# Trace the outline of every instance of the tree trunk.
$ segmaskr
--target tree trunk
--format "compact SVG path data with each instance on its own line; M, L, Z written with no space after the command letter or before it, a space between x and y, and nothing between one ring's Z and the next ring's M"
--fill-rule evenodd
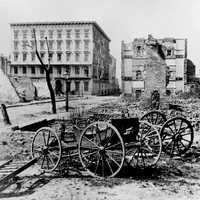
M56 103L54 91L51 83L50 74L49 70L46 70L46 80L47 84L50 94L52 106L52 111L55 115L56 111Z
M5 124L10 125L11 123L7 112L5 104L1 104L1 109L3 117L3 120Z

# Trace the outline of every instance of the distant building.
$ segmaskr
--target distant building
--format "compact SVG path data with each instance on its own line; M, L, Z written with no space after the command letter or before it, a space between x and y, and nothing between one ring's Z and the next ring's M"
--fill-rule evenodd
M46 65L48 62L48 53L45 38L47 36L48 41L50 61L52 68L51 72L53 85L57 93L61 93L65 92L66 84L66 78L65 76L66 72L70 72L69 83L70 91L75 94L106 94L109 90L109 66L110 62L109 45L110 39L96 22L85 21L81 22L73 21L71 22L48 22L26 23L14 23L10 24L12 40L12 52L10 68L8 74L12 77L29 77L35 82L45 79L45 75L44 71L41 67L34 50L34 44L35 46L33 31L31 30L35 29L36 33L38 50L43 61Z
M0 67L2 71L6 74L8 74L8 70L10 65L10 61L8 57L7 57L2 54L0 56Z
M153 56L149 57L147 50L147 45L148 39L140 38L136 38L133 42L125 43L122 40L121 47L121 61L122 59L121 67L122 75L121 73L122 83L122 93L127 94L134 96L138 98L144 93L145 89L152 82L145 82L150 73L154 73L156 78L157 71L149 70L149 62L153 61L154 57ZM169 77L169 83L167 84L166 93L170 94L174 93L178 91L185 91L186 77L187 51L187 39L169 38L165 38L163 39L158 39L156 40L161 47L164 55L160 57L162 57L167 69ZM158 80L164 78L157 76ZM165 77L168 74L162 73ZM159 72L160 74L159 68L157 68Z

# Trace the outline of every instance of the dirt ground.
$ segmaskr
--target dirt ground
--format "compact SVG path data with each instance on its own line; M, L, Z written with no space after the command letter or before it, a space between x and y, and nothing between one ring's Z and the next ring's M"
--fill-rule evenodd
M119 200L123 199L127 200L150 199L158 200L171 199L185 199L189 200L194 199L200 199L200 147L199 130L195 127L195 135L194 142L191 149L182 157L177 157L171 158L163 153L160 160L155 167L147 169L138 169L125 166L117 177L114 178L98 179L90 177L87 173L81 170L81 174L76 171L76 165L70 163L69 166L74 166L74 170L70 170L63 174L57 173L49 174L45 174L35 165L19 175L9 187L0 193L0 199L35 200L43 199L50 200L54 199L73 200ZM34 134L33 132L21 132L17 131L13 132L7 131L1 133L0 158L6 160L7 159L14 155L18 159L26 160L31 158L30 151L31 141ZM198 121L196 114L197 114L200 107L200 101L194 101L196 102L181 101L182 105L187 105L187 113L189 118L194 121ZM135 112L138 116L138 110L135 108Z

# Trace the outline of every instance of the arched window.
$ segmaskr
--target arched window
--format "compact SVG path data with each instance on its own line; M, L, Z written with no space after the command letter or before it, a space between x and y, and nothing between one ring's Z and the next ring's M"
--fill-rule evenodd
M142 79L142 74L141 70L137 70L136 73L136 80L138 80Z

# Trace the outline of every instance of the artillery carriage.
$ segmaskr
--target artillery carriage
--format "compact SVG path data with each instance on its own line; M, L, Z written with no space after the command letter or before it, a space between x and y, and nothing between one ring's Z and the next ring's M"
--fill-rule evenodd
M191 146L193 139L193 128L189 121L182 117L174 117L168 120L166 118L161 112L154 111L144 115L141 119L134 117L119 117L103 113L85 117L83 118L76 118L70 121L72 129L70 132L64 125L61 131L55 131L48 127L44 127L38 130L35 135L32 142L32 156L38 158L38 164L46 171L52 171L58 168L60 163L63 159L75 156L78 156L83 168L89 172L93 177L113 177L117 175L125 164L144 168L155 165L158 161L161 155L162 151L172 156L184 154Z

